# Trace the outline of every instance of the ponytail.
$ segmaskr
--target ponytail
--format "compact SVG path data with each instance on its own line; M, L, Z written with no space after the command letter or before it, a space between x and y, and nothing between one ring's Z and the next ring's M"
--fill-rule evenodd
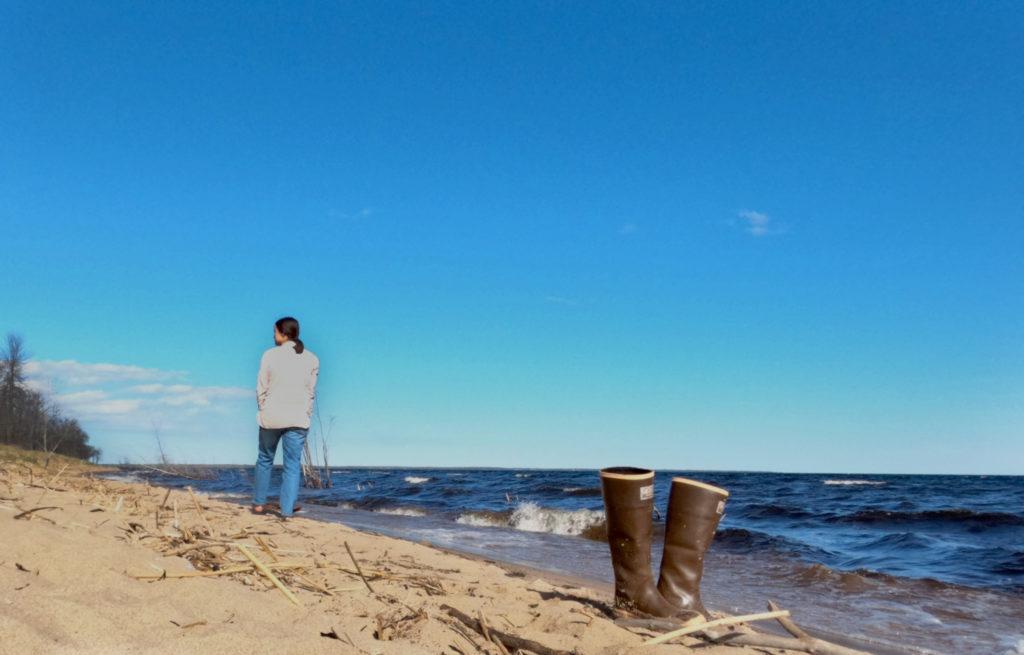
M302 354L305 349L304 343L299 338L299 334L300 330L299 323L294 317L284 317L275 322L275 326L278 332L279 332L290 340L294 342L294 349L296 354Z

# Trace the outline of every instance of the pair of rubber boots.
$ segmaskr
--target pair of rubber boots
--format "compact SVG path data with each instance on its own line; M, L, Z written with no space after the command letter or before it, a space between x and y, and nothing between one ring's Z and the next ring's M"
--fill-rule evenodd
M714 536L729 494L726 490L703 483L683 478L673 478L666 517L665 541L659 579L656 585L651 572L652 513L654 505L654 471L624 466L602 469L600 474L606 513L607 532L615 578L615 608L628 614L666 618L692 617L695 612L708 616L700 595L704 555Z

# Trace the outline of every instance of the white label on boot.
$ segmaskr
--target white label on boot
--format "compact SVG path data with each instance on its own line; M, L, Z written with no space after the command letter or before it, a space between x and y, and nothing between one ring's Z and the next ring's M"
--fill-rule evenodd
M725 505L725 500L720 500L717 507L716 513L720 515L724 513Z
M640 500L651 500L654 496L654 489L653 485L646 486L640 487Z

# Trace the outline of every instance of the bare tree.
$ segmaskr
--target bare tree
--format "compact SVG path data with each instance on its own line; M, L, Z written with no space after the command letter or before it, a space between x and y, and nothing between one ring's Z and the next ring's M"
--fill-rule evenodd
M15 445L23 448L63 454L84 459L98 459L99 451L88 444L88 436L75 419L63 416L59 408L42 394L26 384L25 368L29 355L20 336L10 333L0 348L0 442Z
M8 333L4 344L4 348L0 355L2 362L0 366L0 402L3 409L0 424L0 439L5 443L13 443L16 439L16 433L19 427L21 410L20 404L24 381L24 366L28 356L24 346L23 338L14 333Z

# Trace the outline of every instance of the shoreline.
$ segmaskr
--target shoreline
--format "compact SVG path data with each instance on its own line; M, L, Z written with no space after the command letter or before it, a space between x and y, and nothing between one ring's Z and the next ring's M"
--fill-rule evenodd
M245 507L182 490L95 477L102 468L12 465L0 463L0 522L4 522L0 574L0 651L15 653L155 653L212 648L224 653L282 650L286 652L419 653L501 653L497 646L452 616L484 617L491 631L524 639L557 652L608 655L615 653L689 653L695 645L706 655L753 655L759 651L748 646L716 645L687 636L672 644L643 646L652 633L624 629L611 620L611 592L592 581L351 528L342 524L299 517L285 522L273 517L251 515ZM273 569L299 606L247 563L245 550ZM354 572L348 546L365 577Z
M614 584L608 581L583 575L495 558L455 547L408 539L367 528L349 526L343 520L337 521L306 516L307 520L345 526L360 533L417 544L454 556L498 567L516 576L543 580L563 589L574 590L584 590L604 598L606 602L614 595ZM802 629L812 636L847 648L865 651L875 655L923 655L926 651L889 644L880 644L829 631L816 626L801 625ZM757 626L759 631L780 636L789 635L774 623L762 623ZM708 606L714 616L727 616L728 613ZM780 653L789 652L782 649L772 649ZM729 652L741 653L736 647ZM698 649L704 651L705 645Z

